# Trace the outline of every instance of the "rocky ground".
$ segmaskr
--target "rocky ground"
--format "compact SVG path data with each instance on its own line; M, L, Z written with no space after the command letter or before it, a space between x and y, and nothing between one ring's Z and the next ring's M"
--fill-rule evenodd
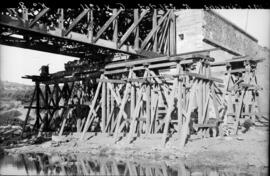
M253 127L248 131L235 136L198 139L189 140L184 149L180 151L177 145L179 141L177 138L172 138L167 144L165 148L160 145L161 136L154 136L150 139L149 137L141 137L131 144L127 144L125 140L121 140L118 144L114 144L113 138L105 135L100 135L88 134L85 140L81 141L78 138L78 134L75 134L63 137L53 137L50 141L42 140L32 141L31 145L25 141L13 148L6 149L4 150L13 153L47 153L51 154L58 153L62 154L77 153L85 153L93 155L114 156L125 158L135 157L136 158L144 158L154 160L164 160L173 161L179 159L184 160L188 166L206 166L247 167L251 166L256 167L268 167L268 128L257 128Z

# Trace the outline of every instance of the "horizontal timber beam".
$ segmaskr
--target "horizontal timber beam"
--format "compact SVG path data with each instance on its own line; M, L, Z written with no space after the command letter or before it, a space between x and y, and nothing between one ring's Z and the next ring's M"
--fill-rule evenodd
M166 56L152 58L138 59L130 61L126 61L114 63L107 64L105 67L105 69L110 69L122 67L128 67L137 65L141 65L144 63L148 63L148 64L160 62L171 61L181 61L187 59L197 59L200 57L204 57L202 56L207 55L208 52L214 50L212 49L210 50L204 50L191 52L179 54L180 55Z

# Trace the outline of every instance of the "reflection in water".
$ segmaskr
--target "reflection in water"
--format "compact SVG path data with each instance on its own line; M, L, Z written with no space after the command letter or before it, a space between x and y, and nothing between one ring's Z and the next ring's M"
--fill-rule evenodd
M69 156L59 155L31 154L14 154L10 155L6 155L0 156L0 175L109 175L113 176L117 175L130 176L181 176L198 175L222 176L239 175L268 175L263 169L256 169L255 171L239 170L235 170L206 168L189 169L180 161L175 164L169 164L164 161L153 162L138 160L121 160L113 158L91 156L67 155Z

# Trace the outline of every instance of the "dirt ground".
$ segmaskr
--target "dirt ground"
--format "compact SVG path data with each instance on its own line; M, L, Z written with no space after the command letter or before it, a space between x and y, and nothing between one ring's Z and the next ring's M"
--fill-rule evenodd
M58 153L64 154L75 153L95 155L100 156L112 156L124 158L141 158L155 160L160 160L175 161L179 159L183 160L188 167L198 166L239 167L264 167L268 168L268 147L269 143L268 136L268 128L256 128L252 127L248 132L239 134L236 136L210 138L198 139L194 138L188 142L183 150L179 150L177 146L179 141L176 137L172 137L167 144L165 148L160 145L161 141L161 136L144 137L140 137L131 144L127 144L125 138L115 145L112 136L89 134L86 135L86 140L80 141L78 134L69 135L61 138L57 137L52 140L40 144L30 145L24 145L20 147L5 149L5 151L12 153L47 153L51 154Z

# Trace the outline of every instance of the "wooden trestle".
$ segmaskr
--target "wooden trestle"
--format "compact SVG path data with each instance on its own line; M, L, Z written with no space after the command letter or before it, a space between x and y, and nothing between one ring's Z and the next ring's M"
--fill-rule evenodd
M85 133L91 131L107 133L113 137L116 144L119 140L124 139L130 143L142 134L150 136L153 134L160 134L162 137L161 144L165 145L167 141L172 135L176 135L180 139L179 148L183 147L192 130L198 135L202 135L202 137L224 135L223 130L227 127L232 127L234 135L237 131L241 119L248 118L255 120L255 116L260 117L258 98L258 92L261 88L257 85L256 76L256 65L260 60L255 60L248 57L240 57L220 63L215 63L213 58L209 57L209 52L195 52L174 56L167 56L156 58L136 60L130 60L123 62L116 62L106 65L95 85L95 77L85 76L81 81L84 87L83 91L89 91L91 86L94 91L93 96L88 97L89 101L90 111L81 131L80 141L84 139ZM73 94L75 82L80 80L72 78L60 81L40 81L31 77L36 83L36 88L27 114L26 123L31 109L36 109L37 120L35 124L36 130L41 127L40 123L46 123L44 119L39 113L44 108L49 116L48 121L52 120L56 110L69 108L65 104L59 105L60 99L68 100ZM219 74L221 78L212 75L211 68L216 66L226 67L226 71ZM62 122L58 124L59 136L63 133L66 123L65 111L62 111L61 118ZM40 82L45 84L44 94L39 86ZM50 88L49 84L53 84L53 89ZM35 100L36 106L31 106ZM84 92L89 96L90 92ZM63 84L60 89L59 83ZM41 107L41 99L43 103Z

